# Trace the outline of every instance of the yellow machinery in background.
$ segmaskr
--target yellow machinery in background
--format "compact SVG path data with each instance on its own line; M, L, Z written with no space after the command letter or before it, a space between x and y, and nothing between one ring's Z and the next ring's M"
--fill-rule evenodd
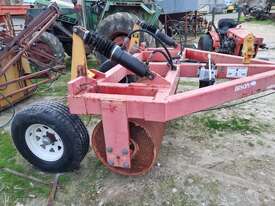
M60 72L64 69L64 62L60 62L51 54L44 49L44 50L39 47L39 38L55 21L59 15L59 10L56 4L54 3L29 23L27 27L16 35L14 30L12 21L10 15L1 16L0 21L0 89L0 111L32 95L39 85L47 83L54 80L60 76ZM40 61L41 57L44 59L50 59L53 64L48 65ZM38 68L30 67L30 62Z
M251 33L247 35L244 40L242 52L243 58L244 56L243 63L246 64L250 64L251 62L251 61L255 55L255 38L253 34Z
M235 5L233 4L229 4L228 6L227 4L226 12L229 13L233 13L235 10Z
M29 80L25 80L25 79L20 80L20 77L22 77L22 74L30 74L31 72L29 63L25 58L21 58L16 64L10 66L10 68L1 76L0 77L0 110L2 110L10 106L15 103L20 101L29 96L33 93L34 89L30 89L30 90L24 88L28 88L33 83ZM8 55L8 57L2 60L0 63L1 66L6 64L12 59L12 55Z
M19 60L12 64L7 68L5 72L0 75L0 111L23 99L27 97L31 94L31 91L22 90L22 89L31 85L31 80L19 80L22 75L31 73L30 64L26 58L21 57ZM0 21L2 24L2 30L0 38L0 48L2 48L2 52L0 49L0 69L11 62L13 58L16 54L16 52L7 52L3 49L4 45L4 41L7 39L11 41L15 36L15 33L13 29L10 15L6 14L8 15L1 16Z
M75 79L79 76L84 75L84 74L82 73L87 73L85 76L87 75L88 77L92 78L96 75L94 73L89 70L88 71L87 59L86 54L85 45L82 39L78 35L74 33L73 36L73 46L72 55L71 74L71 80Z

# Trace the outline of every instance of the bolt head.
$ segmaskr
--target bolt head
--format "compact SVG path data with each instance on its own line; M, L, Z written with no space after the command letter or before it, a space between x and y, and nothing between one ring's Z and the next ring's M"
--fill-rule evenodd
M123 164L123 168L128 169L131 167L129 165L128 162L124 162Z
M108 160L108 164L112 166L114 165L114 161L112 160Z
M122 155L128 155L129 153L128 148L127 150L126 148L122 150Z
M106 149L107 153L112 153L113 151L114 150L110 147L107 147Z

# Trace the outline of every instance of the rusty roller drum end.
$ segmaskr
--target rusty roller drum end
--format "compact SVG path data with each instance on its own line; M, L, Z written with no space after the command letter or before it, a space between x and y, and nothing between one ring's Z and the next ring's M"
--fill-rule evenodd
M149 171L155 164L163 137L165 124L163 123L151 122L147 122L140 120L130 120L129 124L130 132L130 139L131 161L131 169L123 168L113 167L107 162L106 157L106 153L104 137L103 126L102 122L98 123L93 132L91 142L96 155L105 166L113 172L116 173L127 176L136 176L143 175Z

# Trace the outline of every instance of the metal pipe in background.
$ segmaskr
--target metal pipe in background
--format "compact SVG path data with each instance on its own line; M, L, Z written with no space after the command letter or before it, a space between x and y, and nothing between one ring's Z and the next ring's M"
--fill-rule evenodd
M216 9L217 8L213 7L212 12L212 24L215 25L215 21Z

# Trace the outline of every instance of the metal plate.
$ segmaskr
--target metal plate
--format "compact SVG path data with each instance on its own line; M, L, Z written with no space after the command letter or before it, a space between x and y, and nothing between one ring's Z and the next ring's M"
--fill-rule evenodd
M228 67L227 69L227 73L226 77L229 78L240 78L247 77L248 73L248 68L246 67Z

